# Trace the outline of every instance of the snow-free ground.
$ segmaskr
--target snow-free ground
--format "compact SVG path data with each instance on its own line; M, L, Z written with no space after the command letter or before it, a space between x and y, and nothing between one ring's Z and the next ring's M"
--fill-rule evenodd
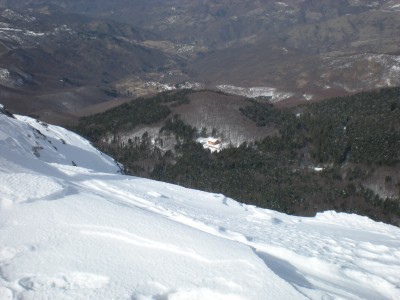
M84 139L62 128L41 123L26 117L10 118L1 113L0 106L0 299L230 299L400 299L400 229L359 216L332 212L322 213L313 218L296 217L239 203L222 195L202 192L160 182L118 174L119 166L109 157L95 149Z

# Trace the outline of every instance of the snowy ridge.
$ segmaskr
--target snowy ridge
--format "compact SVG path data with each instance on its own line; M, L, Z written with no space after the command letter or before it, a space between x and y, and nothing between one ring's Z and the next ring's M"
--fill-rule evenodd
M45 162L50 163L73 165L101 172L108 172L115 173L120 171L120 167L113 159L102 153L91 145L87 140L61 127L50 125L28 117L15 115L15 119L0 115L2 118L0 122L1 129L0 134L0 145L2 148L2 157L8 159L18 155L24 158L34 156Z
M359 216L332 212L321 213L314 218L295 217L239 203L222 195L196 191L165 183L117 174L117 167L112 160L93 148L82 138L62 128L43 124L32 119L18 116L15 120L0 112L0 265L0 299L217 299L400 299L400 229ZM58 144L59 151L50 148L61 138L77 152ZM37 141L42 148L38 156L31 152ZM41 131L34 140L31 136L36 132L32 126ZM71 164L72 159L78 161L77 166Z

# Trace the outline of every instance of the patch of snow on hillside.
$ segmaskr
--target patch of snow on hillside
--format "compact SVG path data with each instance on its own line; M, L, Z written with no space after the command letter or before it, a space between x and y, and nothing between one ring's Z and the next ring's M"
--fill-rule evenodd
M59 27L54 28L52 33L50 33L54 35L56 34L65 32L71 34L71 35L75 33L72 29L67 26L67 25L64 24Z
M275 2L276 4L286 7L289 5L283 2Z
M388 0L390 1L385 1L381 7L381 10L384 11L400 11L400 2L397 0Z
M169 16L165 18L164 23L167 24L172 24L176 23L179 18L178 16L174 15L173 16Z
M356 215L332 212L322 213L313 218L290 216L273 211L239 203L223 195L203 192L165 183L117 174L111 166L113 160L107 159L84 139L64 129L21 116L14 119L0 113L0 299L86 299L297 299L400 299L400 229ZM97 161L90 169L69 165L75 154L60 145L60 150L44 157L55 140L63 140L88 160ZM37 143L42 147L40 158L32 154L31 147Z
M193 83L189 82L183 82L181 83L175 84L175 87L177 87L177 89L192 89L196 90L204 88L204 85L200 83L196 82Z
M184 82L175 84L169 83L171 84L166 84L154 81L148 81L145 86L154 88L159 92L167 91L185 89L201 89L204 85L200 83L194 82L196 83Z
M2 68L0 68L0 79L8 79L10 75L10 74L9 70Z
M40 32L36 32L28 30L24 32L25 35L32 36L45 36L46 34L47 33Z
M195 48L195 45L193 44L179 44L177 45L176 46L176 52L179 54L191 52L193 52Z
M172 85L165 84L158 82L152 81L148 81L150 82L146 82L146 86L151 87L153 87L157 89L157 91L169 91L177 89Z
M308 101L312 100L314 96L311 94L304 94L302 95L305 100Z
M28 38L33 37L42 37L47 35L46 33L40 32L36 32L29 30L18 28L14 28L7 24L5 27L0 27L0 39L16 43L20 45L33 45L32 41Z
M228 93L247 97L251 98L262 97L271 97L271 102L277 102L291 97L295 94L288 92L280 92L276 88L262 87L250 87L248 88L229 85L218 85L217 88L222 91Z
M32 22L36 20L36 18L31 16L25 15L23 15L13 10L9 9L6 9L1 12L1 16L9 20L14 21L23 21L28 23Z
M373 2L366 4L366 6L371 7L378 7L379 5L379 1L373 1Z

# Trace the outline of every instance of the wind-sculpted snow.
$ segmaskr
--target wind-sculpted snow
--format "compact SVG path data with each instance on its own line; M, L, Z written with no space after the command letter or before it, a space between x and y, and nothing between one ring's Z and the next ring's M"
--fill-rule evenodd
M0 114L0 261L0 299L230 299L400 299L400 229L359 216L332 212L319 213L315 218L295 217L239 203L220 194L207 193L160 182L117 174L112 160L93 150L88 142L62 128L42 125L31 119L20 117L16 120ZM60 150L51 154L44 144L61 139L82 151L82 159L93 159L89 170L81 160L76 167L69 162L73 159L78 161L79 156L69 157L70 152ZM31 146L36 144L28 136L35 132L28 123L40 130L37 139L44 141L38 157L32 153ZM62 158L56 156L62 152Z

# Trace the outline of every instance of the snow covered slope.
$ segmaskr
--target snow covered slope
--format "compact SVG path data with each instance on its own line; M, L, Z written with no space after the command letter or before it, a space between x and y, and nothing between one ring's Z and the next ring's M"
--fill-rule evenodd
M87 141L64 129L23 117L11 118L0 112L0 299L257 299L400 299L400 229L359 216L326 212L311 218L296 217L241 204L222 195L202 192L160 182L117 174L118 166L108 157L91 147Z

